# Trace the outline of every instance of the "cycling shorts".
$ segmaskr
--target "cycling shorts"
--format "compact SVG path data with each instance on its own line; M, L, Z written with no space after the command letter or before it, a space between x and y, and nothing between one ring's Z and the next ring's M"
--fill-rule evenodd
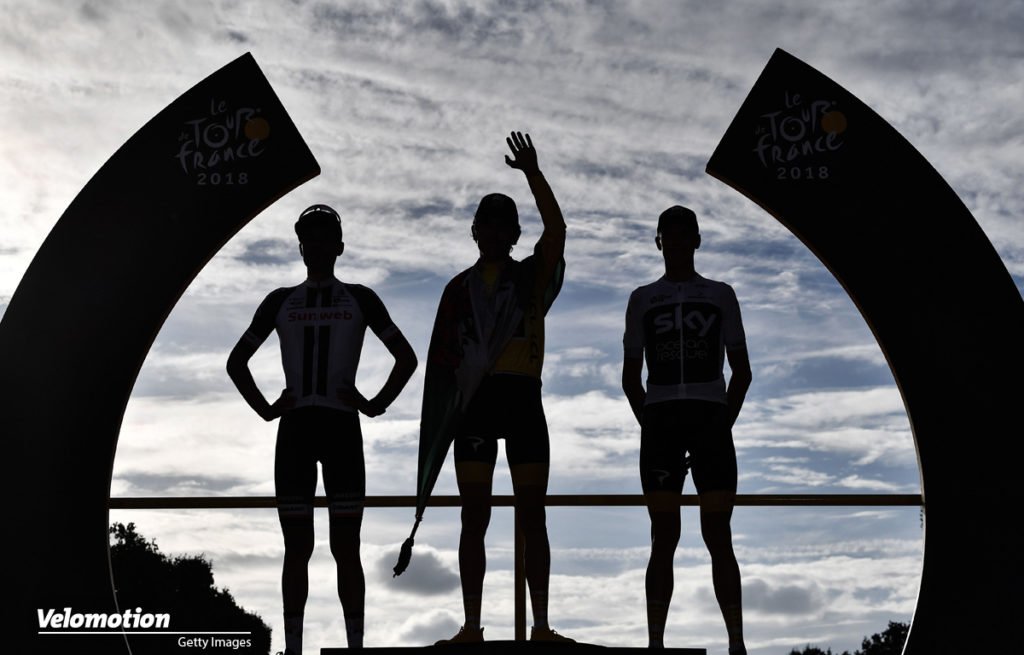
M670 400L646 405L643 409L641 435L640 469L643 492L666 491L681 493L688 470L692 470L694 482L698 494L711 491L737 491L737 460L730 427L727 421L727 407L721 403L698 400Z
M457 430L454 442L454 457L456 462L471 461L495 464L497 455L497 440L504 437L506 456L509 465L550 462L549 434L541 400L541 381L537 378L519 375L497 374L486 377L472 399L466 414Z
M317 461L322 464L325 491L328 499L331 518L361 518L365 497L365 471L360 424L358 414L320 406L296 408L283 414L279 422L275 461L275 488L280 519L312 520L313 501L317 484Z

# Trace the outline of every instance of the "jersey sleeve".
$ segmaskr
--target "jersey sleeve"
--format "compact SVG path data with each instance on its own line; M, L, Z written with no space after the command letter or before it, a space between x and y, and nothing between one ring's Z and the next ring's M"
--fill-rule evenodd
M243 338L252 345L257 347L263 343L275 328L277 316L282 305L290 290L286 288L281 288L270 293L259 306L248 329L243 333Z
M726 349L746 349L745 335L738 301L734 291L731 286L726 285L726 290L723 308L723 329L722 338Z
M565 262L558 247L558 243L542 236L535 246L533 254L523 260L522 264L527 264L534 272L535 291L539 293L545 316L560 291L564 280ZM564 231L562 247L564 247Z
M534 254L541 254L546 269L550 271L555 267L559 260L564 259L564 254L566 239L566 228L564 224L559 227L549 227L545 226L541 235L534 249Z
M359 285L351 285L351 290L364 316L367 325L381 341L387 341L399 332L380 298L369 288Z
M630 296L627 306L625 321L625 330L623 338L624 356L630 359L639 359L643 357L644 337L640 304L638 290L635 290Z

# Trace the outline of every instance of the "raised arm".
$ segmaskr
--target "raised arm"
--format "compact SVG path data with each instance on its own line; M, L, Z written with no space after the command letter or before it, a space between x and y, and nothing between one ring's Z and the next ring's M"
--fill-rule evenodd
M526 177L540 214L544 229L540 239L544 245L545 258L556 262L563 256L565 243L566 224L552 190L540 170L536 150L529 135L513 131L506 141L514 157L505 156L505 161L509 166L523 171Z

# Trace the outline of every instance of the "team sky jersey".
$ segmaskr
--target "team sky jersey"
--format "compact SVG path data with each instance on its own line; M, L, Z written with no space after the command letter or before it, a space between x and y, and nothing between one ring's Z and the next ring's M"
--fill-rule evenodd
M357 411L338 398L340 393L354 391L356 371L367 325L384 342L399 332L383 304L373 291L363 286L343 283L333 278L319 282L307 281L295 287L277 289L268 295L259 307L244 338L257 348L275 328L278 334L287 389L296 399L295 407L324 406L349 411Z
M726 350L745 348L745 338L738 304L734 291L729 285L696 275L686 282L672 282L663 277L655 282L637 289L631 294L627 309L624 342L625 358L645 357L648 373L645 405L675 399L695 399L726 403L726 385L723 372Z

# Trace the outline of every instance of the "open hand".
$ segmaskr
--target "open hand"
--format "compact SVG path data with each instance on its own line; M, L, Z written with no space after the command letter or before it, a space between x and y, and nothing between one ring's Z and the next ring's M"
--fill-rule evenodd
M536 150L533 145L529 134L524 134L520 132L512 132L506 141L514 157L505 156L505 161L508 166L521 170L528 176L536 174L540 172L538 163Z

